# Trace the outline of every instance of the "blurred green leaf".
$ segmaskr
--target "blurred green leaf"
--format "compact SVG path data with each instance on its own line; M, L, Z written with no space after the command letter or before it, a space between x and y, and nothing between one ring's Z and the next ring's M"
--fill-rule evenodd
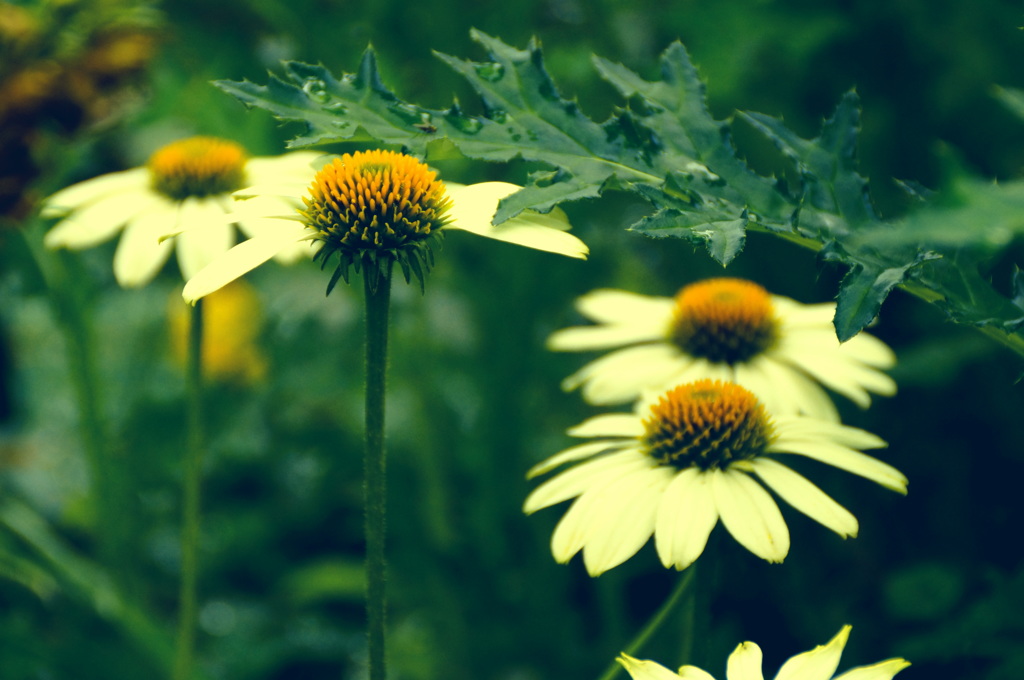
M334 558L320 561L307 565L290 572L283 584L284 591L289 598L299 605L307 605L330 600L338 600L360 602L365 598L365 568L361 560Z

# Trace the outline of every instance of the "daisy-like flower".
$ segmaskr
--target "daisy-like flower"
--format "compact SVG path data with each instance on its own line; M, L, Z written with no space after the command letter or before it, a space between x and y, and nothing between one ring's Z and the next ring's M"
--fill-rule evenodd
M278 227L244 241L188 281L183 293L187 302L197 300L267 261L281 250L312 242L318 259L324 263L336 253L340 261L328 286L328 293L340 277L348 281L349 269L365 269L371 278L397 262L408 280L412 275L421 281L433 262L433 248L442 232L454 229L467 231L486 237L577 258L585 258L589 250L584 243L567 232L569 225L564 213L556 208L546 215L529 210L499 225L490 224L500 200L521 188L512 184L493 181L466 186L442 183L426 165L414 157L392 151L376 150L342 155L303 179L279 181L237 192L242 199L238 214L278 220Z
M866 666L854 668L834 677L851 628L846 624L832 640L811 650L792 657L785 662L775 676L775 680L889 680L911 664L902 658L893 658ZM680 668L677 673L653 661L636 659L624 653L617 659L634 680L715 680L711 674L695 666L687 665ZM758 645L750 641L739 644L729 656L726 671L726 680L763 680L762 665L762 652Z
M838 421L836 410L821 384L867 408L871 394L894 395L895 382L879 370L893 366L896 359L888 346L865 332L840 345L832 325L835 303L805 305L784 297L771 294L755 283L735 278L714 278L684 286L674 298L646 296L618 290L596 290L576 300L579 312L599 324L558 330L548 338L548 348L561 351L616 350L589 363L562 382L565 390L581 387L584 398L595 405L632 402L646 389L658 390L704 377L733 381L755 392L771 413L801 413Z
M121 287L141 287L152 281L174 249L183 278L187 280L236 243L235 229L225 216L234 210L236 203L230 194L251 184L286 180L290 177L307 177L317 152L294 152L279 157L249 158L244 148L233 142L212 137L196 136L171 143L154 152L144 167L108 174L67 187L44 201L42 216L65 218L46 234L44 244L51 248L85 249L107 241L123 230L113 261L114 274ZM249 215L235 219L244 235L254 237L276 227L277 222ZM293 261L310 251L304 243L274 253L282 263ZM169 233L181 232L187 227L188 231L172 241L164 238Z
M700 556L719 518L738 543L769 562L781 562L789 552L789 531L775 501L758 480L799 511L844 537L857 535L858 522L852 514L801 475L778 460L785 454L801 455L866 478L899 493L906 493L907 479L898 470L859 451L886 446L885 442L870 432L800 415L771 415L750 391L733 383L705 379L675 387L656 399L639 403L636 412L596 416L569 430L571 436L599 439L571 447L534 466L527 474L529 479L567 463L582 462L545 481L528 496L523 506L526 514L576 498L553 532L551 546L556 561L566 563L580 550L588 573L594 577L626 561L654 536L658 556L665 567L686 568Z

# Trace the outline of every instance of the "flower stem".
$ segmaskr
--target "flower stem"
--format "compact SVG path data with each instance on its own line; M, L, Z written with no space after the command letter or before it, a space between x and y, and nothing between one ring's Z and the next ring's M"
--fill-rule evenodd
M689 594L687 610L684 614L688 628L684 645L684 658L689 658L692 650L693 638L693 612L695 605L695 598L690 588L695 578L695 565L691 565L684 572L674 588L665 601L643 628L626 647L622 652L631 656L635 656L662 625L684 596ZM617 661L613 661L602 675L599 680L612 680L623 668Z
M366 302L366 349L365 436L364 465L364 526L366 546L366 599L368 634L368 658L369 680L386 680L385 641L386 605L385 581L386 577L385 541L386 531L386 464L384 436L388 321L391 281L391 270L386 268L376 277L369 271L364 271L364 285Z
M187 438L183 472L183 504L181 546L181 577L179 595L179 616L177 642L172 676L173 680L188 680L192 677L197 617L198 546L200 534L200 500L203 456L205 441L203 429L202 406L203 383L202 374L203 300L198 300L192 308L190 322L186 381L187 417Z

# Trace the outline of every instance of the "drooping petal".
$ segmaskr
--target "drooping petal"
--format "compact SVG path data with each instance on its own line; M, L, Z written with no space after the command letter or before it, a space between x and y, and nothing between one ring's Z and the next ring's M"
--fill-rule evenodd
M92 247L110 239L129 222L140 216L156 211L172 209L174 204L147 190L109 195L87 205L59 223L44 236L44 245L49 248L83 249Z
M539 486L529 494L524 503L523 511L528 514L575 497L584 493L593 488L603 486L606 482L614 480L639 470L650 468L653 463L650 459L633 450L603 456L580 464L557 475Z
M713 676L702 669L698 667L690 665L685 665L679 668L678 673L680 680L715 680Z
M617 659L633 680L679 680L679 676L667 668L651 660L640 660L623 653ZM695 680L701 676L694 675L692 676ZM714 680L711 676L707 676L710 680Z
M745 473L734 470L714 470L710 473L715 504L726 528L739 543L756 555L770 562L781 562L788 553L790 542L788 528L775 502L765 490Z
M566 463L573 462L619 448L626 443L632 443L632 440L605 440L580 444L564 450L531 467L525 478L530 479L548 472Z
M674 302L671 298L644 295L616 289L598 289L580 296L575 303L576 310L584 316L598 323L620 325L641 325L659 329L661 337L665 337L672 318Z
M889 489L903 494L907 493L907 479L899 470L877 459L847 447L818 439L800 439L780 436L768 448L768 452L799 454L842 469L875 482Z
M273 157L256 157L248 160L245 167L248 183L252 185L261 185L278 181L288 180L308 185L313 179L319 167L323 165L322 160L327 157L322 152L314 151L296 151Z
M834 638L824 645L820 645L811 650L792 657L785 662L774 680L831 680L838 666L841 655L852 627L845 625Z
M481 236L571 257L585 259L589 250L581 240L565 231L569 221L558 207L545 215L529 209L498 225L493 225L492 221L501 199L519 190L519 186L502 182L485 182L466 186L448 185L448 193L453 203L449 213L450 222L445 225L445 229L459 229Z
M763 653L757 644L748 641L738 645L728 658L726 675L728 680L763 680L762 665Z
M580 326L562 329L551 334L546 341L546 347L553 351L587 351L614 348L644 342L659 340L662 335L661 329L634 324L623 324L619 325Z
M562 381L562 389L569 391L581 386L584 399L591 404L615 404L635 400L644 389L663 387L673 374L685 371L690 359L669 344L660 343L636 346L614 351L589 363Z
M176 239L176 254L183 278L187 281L218 257L227 252L235 243L235 228L224 221L224 209L213 199L187 199L182 202L179 217L179 224L183 226L183 231Z
M171 205L138 216L127 225L115 251L113 266L115 277L121 286L127 288L141 287L149 283L161 269L168 258L174 245L172 241L161 241L161 235L173 226L178 216L177 205Z
M890 680L901 671L911 665L909 662L901 658L893 658L873 664L852 669L836 677L834 680Z
M799 439L822 439L844 446L857 449L866 449L883 448L887 446L887 442L874 434L859 428L844 425L837 422L825 422L811 418L787 416L779 416L774 418L776 433L781 437L791 437Z
M763 457L750 461L749 466L771 489L794 508L844 537L856 536L859 526L856 517L800 474L772 459Z
M677 473L662 495L655 524L655 541L658 554L663 565L681 570L693 563L702 553L719 516L715 504L709 475L694 467Z
M769 413L802 413L815 418L838 422L839 416L832 400L820 386L811 380L803 373L777 360L770 354L765 354L746 364L736 364L737 382L751 389L763 402Z
M196 300L217 290L267 261L283 249L306 237L305 229L302 225L292 224L274 235L246 240L233 247L216 260L202 269L185 284L182 294L185 301L194 304Z
M67 214L84 206L115 194L125 196L136 194L146 191L149 186L149 171L144 167L112 173L74 184L57 192L45 199L41 212L42 217L51 218Z
M595 416L568 430L567 434L576 437L638 437L644 434L643 426L639 417L632 413L613 413Z
M593 527L583 548L584 564L590 576L597 576L614 567L620 565L639 551L652 535L658 503L662 492L671 479L673 471L661 466L656 466L621 477L613 486L608 486L602 494L603 500L598 506L592 521Z

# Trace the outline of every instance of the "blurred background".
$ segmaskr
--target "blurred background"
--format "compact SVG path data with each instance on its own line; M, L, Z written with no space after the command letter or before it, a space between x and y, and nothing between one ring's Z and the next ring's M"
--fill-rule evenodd
M209 84L215 79L264 81L282 58L321 63L336 73L355 70L362 49L373 43L386 84L404 98L430 107L475 106L471 91L431 55L434 50L483 61L467 30L476 27L519 47L537 35L556 83L598 121L621 103L589 65L594 52L655 79L657 55L675 38L683 41L707 83L709 106L718 119L746 109L783 117L801 135L812 138L843 92L855 87L863 100L862 166L881 214L896 217L908 206L893 177L936 187L951 156L986 178L1018 178L1024 158L1024 126L993 97L994 86L1024 87L1021 3L997 0L777 1L523 0L495 5L465 1L201 0L0 2L0 676L4 680L109 680L166 676L175 614L184 402L182 281L173 264L144 290L120 290L111 276L112 243L81 253L41 252L38 199L70 183L141 164L160 145L196 133L234 138L256 155L276 155L297 131L242 106ZM454 234L423 294L400 283L394 292L389 397L391 672L394 680L596 678L660 604L678 576L660 568L652 547L596 580L577 561L555 565L547 544L562 508L522 517L526 468L570 444L564 430L596 412L557 385L589 357L547 353L542 342L552 330L579 322L572 299L598 286L671 296L684 283L723 272L706 254L682 242L647 240L622 230L648 208L630 196L612 195L565 209L593 252L586 263ZM846 622L855 626L841 668L901 655L915 663L899 678L1013 680L1024 677L1024 579L1019 482L1024 472L1020 359L973 331L947 323L938 310L897 291L872 331L897 349L899 394L864 411L840 401L844 419L890 441L882 457L908 474L911 493L904 499L850 475L810 464L800 468L860 518L861 537L846 542L787 508L794 547L783 566L762 563L717 529L700 569L696 662L722 679L726 655L743 639L760 643L769 676L790 655L826 641ZM202 678L283 680L358 677L363 673L361 494L361 297L343 285L325 299L326 273L305 265L262 268L209 307L211 346L199 647ZM806 303L830 300L842 273L791 244L755 233L728 271ZM117 518L99 523L86 460L91 446L112 459ZM438 166L447 180L522 179L529 168L452 160ZM741 154L763 174L777 170L777 158L739 121L733 131ZM682 631L673 619L641 654L676 666ZM87 413L79 396L88 383L101 386Z

